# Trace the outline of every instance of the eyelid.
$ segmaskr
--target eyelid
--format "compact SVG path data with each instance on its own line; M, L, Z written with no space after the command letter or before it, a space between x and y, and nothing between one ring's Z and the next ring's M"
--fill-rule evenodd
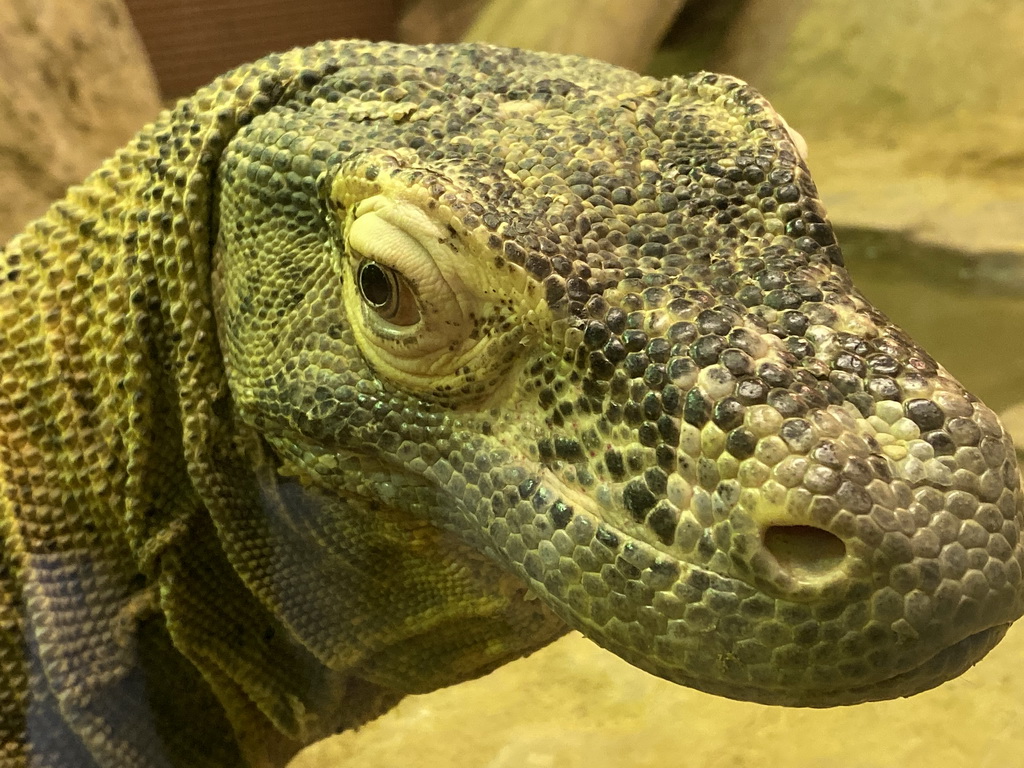
M407 258L410 252L424 252L423 246L409 233L377 215L356 216L347 233L349 248L365 260L373 261L391 269L401 272L415 282L425 270L420 258ZM419 269L416 262L420 262Z
M430 399L443 398L445 402L469 402L493 394L473 371L483 368L505 371L524 349L526 336L551 325L541 290L521 267L503 264L491 256L494 246L465 231L456 214L426 195L394 186L362 199L362 185L345 178L335 181L331 195L342 204L333 209L338 223L335 266L340 276L341 302L354 341L364 359L380 380ZM371 260L403 274L417 295L420 318L414 325L402 327L383 320L363 299L358 281L358 269L363 260ZM526 308L521 324L504 322L506 306L521 302ZM481 333L480 329L500 324L500 334Z
M449 282L439 268L433 255L424 242L440 242L440 229L435 222L425 218L419 210L407 205L396 204L393 208L364 210L364 206L360 206L347 234L350 249L400 273L409 281L417 295L422 296L442 289L451 290L451 285L440 285ZM420 216L411 215L413 211Z
M452 247L447 230L415 205L401 199L378 195L364 200L352 209L344 232L345 268L345 305L360 318L353 323L354 330L368 342L364 354L376 359L373 344L391 356L391 363L412 369L421 368L455 355L468 343L477 299L465 286L459 273L463 258ZM411 304L415 312L415 320L394 322L374 311L373 307L363 299L358 279L359 265L367 260L402 275L415 299Z

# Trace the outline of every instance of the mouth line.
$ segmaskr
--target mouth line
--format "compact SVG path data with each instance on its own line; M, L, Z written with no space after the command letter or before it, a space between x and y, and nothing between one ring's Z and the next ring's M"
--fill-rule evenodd
M961 675L980 661L1002 638L1012 624L1008 622L994 625L971 634L953 644L943 648L916 666L890 676L859 686L808 689L792 691L790 696L780 699L773 697L763 703L802 708L826 708L910 697L937 687ZM779 690L762 689L763 694L778 694Z
M838 672L834 678L791 688L720 679L694 678L692 670L679 667L667 658L659 658L659 664L636 658L636 648L622 638L586 633L592 640L654 674L713 694L755 702L794 707L820 708L907 697L929 690L957 677L983 659L1007 632L1012 622L1004 621L974 632L925 656L927 648L920 648L920 656L902 659L914 665L901 669L898 663L888 670L889 676L868 676L867 680L845 679ZM660 566L661 576L671 575L678 581L687 571L705 576L698 590L717 589L738 595L749 591L767 593L746 579L679 558L676 554L641 539L620 522L612 523L594 512L594 500L574 489L548 467L535 475L538 486L548 489L551 503L557 500L570 506L573 516L588 518L599 540L615 553L629 550L629 562L640 568ZM578 628L588 622L585 616L574 619L555 608L569 624ZM805 603L797 593L780 599ZM832 578L841 576L844 569L831 569ZM607 530L606 538L601 538L600 530ZM885 675L885 671L876 668L876 672Z
M994 625L971 634L954 643L943 648L917 666L867 685L847 689L852 698L863 701L894 697L885 693L890 689L899 686L901 691L898 696L905 697L926 691L958 676L978 663L1003 637L1012 623L1007 622ZM919 685L906 685L917 677Z

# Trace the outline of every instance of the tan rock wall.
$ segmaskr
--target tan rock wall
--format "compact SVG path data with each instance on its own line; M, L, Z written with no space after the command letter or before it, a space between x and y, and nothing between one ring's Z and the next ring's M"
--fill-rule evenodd
M887 148L899 146L911 150L908 168L921 171L980 175L1019 183L1024 163L1024 49L1024 4L1010 0L860 0L854 3L837 0L758 0L748 3L714 64L763 88L791 123L799 123L810 140L854 140Z
M0 3L0 190L0 242L4 241L40 213L71 184L81 180L160 109L148 62L120 0L8 0Z
M500 45L594 57L634 70L644 70L655 48L683 5L683 0L560 0L491 0L481 11L462 39L472 42L482 41Z

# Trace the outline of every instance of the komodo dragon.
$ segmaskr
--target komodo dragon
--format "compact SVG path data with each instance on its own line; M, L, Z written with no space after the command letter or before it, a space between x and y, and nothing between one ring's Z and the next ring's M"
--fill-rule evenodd
M404 696L478 676L574 628L644 670L711 693L766 703L820 707L912 694L959 674L982 657L1022 612L1022 493L1012 445L994 415L854 289L794 136L764 99L738 80L706 73L660 81L589 60L473 45L422 47L336 41L263 59L229 73L170 110L5 247L0 262L0 485L4 548L0 580L0 726L3 766L281 766L299 746L374 717Z

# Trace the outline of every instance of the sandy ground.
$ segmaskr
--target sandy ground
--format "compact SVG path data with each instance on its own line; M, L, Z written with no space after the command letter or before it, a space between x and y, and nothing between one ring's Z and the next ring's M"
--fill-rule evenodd
M391 713L356 732L344 734L310 748L293 762L292 768L322 768L335 765L380 768L387 766L513 768L752 768L775 766L790 768L1012 768L1024 765L1024 718L1020 718L1024 697L1019 680L1020 660L1024 654L1024 627L1017 626L985 660L960 678L913 698L826 710L787 709L730 701L679 687L637 670L577 635L568 636L531 657L509 665L482 679L427 695L407 698Z

